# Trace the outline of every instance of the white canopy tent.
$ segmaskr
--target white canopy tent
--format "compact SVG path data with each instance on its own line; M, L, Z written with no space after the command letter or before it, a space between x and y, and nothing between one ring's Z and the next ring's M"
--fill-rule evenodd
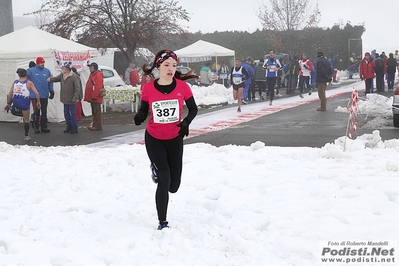
M208 42L200 40L188 46L181 49L175 51L175 52L179 59L179 61L184 63L208 61L214 56L216 59L216 66L217 64L217 58L223 56L231 56L235 59L235 51L226 48L219 45Z
M19 67L27 69L30 61L35 61L38 56L43 57L46 61L45 65L52 73L54 77L60 73L60 62L67 59L72 62L73 66L77 68L81 76L83 87L85 86L89 74L86 58L97 58L97 49L83 45L73 41L59 37L31 26L0 37L0 109L6 105L7 98L6 98L12 84L17 77L16 71ZM59 122L64 120L63 110L63 106L60 100L60 88L59 83L54 83L55 98L49 101L48 110L48 120L51 122ZM4 112L0 112L0 121L20 121L20 118ZM91 115L90 106L86 103L82 102L85 115ZM61 55L62 59L55 58Z

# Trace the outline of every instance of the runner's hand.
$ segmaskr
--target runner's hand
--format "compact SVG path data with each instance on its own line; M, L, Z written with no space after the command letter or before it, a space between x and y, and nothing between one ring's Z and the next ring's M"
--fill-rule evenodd
M134 117L134 119L135 125L140 126L143 121L142 120L138 115L137 113Z
M180 137L188 136L189 134L189 124L185 118L181 123L176 126L180 127L180 129L178 133Z

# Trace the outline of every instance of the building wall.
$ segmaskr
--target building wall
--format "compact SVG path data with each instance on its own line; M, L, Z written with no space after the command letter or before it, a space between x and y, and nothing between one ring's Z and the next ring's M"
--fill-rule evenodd
M1 36L5 35L14 31L13 20L12 0L0 0L0 36Z

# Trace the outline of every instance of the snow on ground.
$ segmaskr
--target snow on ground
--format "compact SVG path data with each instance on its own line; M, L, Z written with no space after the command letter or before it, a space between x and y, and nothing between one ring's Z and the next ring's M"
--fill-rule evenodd
M378 129L387 128L393 128L393 114L392 112L393 96L389 97L386 97L382 95L373 93L365 96L360 96L359 92L358 112L359 116L361 115L366 122L361 126L364 128ZM345 106L339 106L334 110L337 112L348 112L347 107Z
M329 241L388 241L392 247L399 238L399 180L399 139L382 141L377 130L353 140L342 137L320 148L270 147L259 141L249 146L230 145L217 147L204 143L185 145L182 185L177 194L171 194L168 215L170 228L158 232L154 196L156 185L151 182L148 158L143 144L121 145L109 148L83 146L55 147L13 146L0 141L0 159L3 163L0 180L0 265L38 265L42 266L87 265L251 265L294 266L323 265L320 254ZM386 106L366 103L381 100L367 97L366 102L358 104L363 111L380 112ZM362 263L359 265L382 265L382 263ZM372 256L380 259L384 256Z

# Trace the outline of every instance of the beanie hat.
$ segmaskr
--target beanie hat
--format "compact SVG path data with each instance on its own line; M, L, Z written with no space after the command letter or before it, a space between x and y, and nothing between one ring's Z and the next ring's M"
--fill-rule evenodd
M90 68L91 66L94 67L95 70L98 70L98 64L94 62L88 65Z
M317 55L317 57L323 57L324 56L323 52L318 52Z
M43 57L37 57L36 61L36 65L37 64L45 63L45 61Z
M29 64L29 68L35 67L36 65L34 61L30 61Z
M61 65L64 67L68 68L70 71L72 63L70 62L65 62Z
M18 68L16 72L17 73L19 77L25 77L27 76L27 72L26 69L20 68Z

